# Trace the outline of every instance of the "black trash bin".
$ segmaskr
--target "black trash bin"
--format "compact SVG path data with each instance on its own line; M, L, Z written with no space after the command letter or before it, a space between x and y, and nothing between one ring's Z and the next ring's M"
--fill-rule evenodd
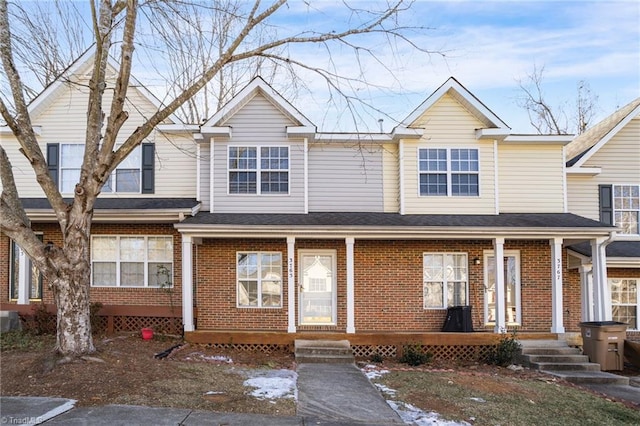
M454 306L448 308L446 318L442 330L444 332L473 332L471 312L471 306Z

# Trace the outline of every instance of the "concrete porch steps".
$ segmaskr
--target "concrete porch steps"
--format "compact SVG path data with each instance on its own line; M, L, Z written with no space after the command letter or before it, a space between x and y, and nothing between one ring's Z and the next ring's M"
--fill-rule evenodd
M519 342L521 346L520 360L522 364L573 383L580 384L604 384L629 385L629 378L602 371L599 364L589 362L587 356L582 354L578 348L569 347L566 341L562 340L524 340Z
M355 359L348 340L310 340L296 339L294 343L295 353L295 358L297 363L326 363L355 364Z

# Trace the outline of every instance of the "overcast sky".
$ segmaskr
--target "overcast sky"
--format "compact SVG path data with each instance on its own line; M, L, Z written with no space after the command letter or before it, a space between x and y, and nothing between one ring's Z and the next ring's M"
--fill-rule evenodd
M544 93L552 107L568 102L571 106L576 98L577 83L581 80L588 82L592 92L598 96L598 119L603 118L640 95L640 1L634 1L451 1L417 1L412 7L411 13L403 17L403 23L431 27L415 40L421 47L445 54L419 55L404 52L389 58L389 63L393 63L399 83L393 83L373 65L367 69L369 79L382 85L393 84L395 94L370 93L374 102L399 120L404 118L450 76L454 76L512 128L515 133L533 133L526 112L516 104L522 93L517 83L533 72L534 67L544 67ZM333 116L305 101L302 111L323 130L332 131ZM314 2L330 22L335 2L326 0ZM393 124L388 118L385 122L385 130L389 131ZM297 23L302 27L305 23L303 18ZM376 81L375 74L380 74L380 82Z

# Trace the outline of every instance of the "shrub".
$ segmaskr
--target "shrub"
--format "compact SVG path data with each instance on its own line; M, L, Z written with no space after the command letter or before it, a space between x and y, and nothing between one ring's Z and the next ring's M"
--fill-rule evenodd
M103 331L103 324L99 315L99 312L104 305L100 302L94 302L90 304L90 321L92 332L95 333Z
M502 366L507 366L513 363L521 348L521 346L518 342L516 336L516 330L510 335L505 334L501 337L499 342L491 350L487 358L487 363Z
M403 354L400 358L399 361L407 364L411 366L416 366L431 362L432 354L428 352L424 352L422 345L418 344L409 344L403 346Z
M377 352L371 355L370 361L374 363L381 363L384 361L384 357L379 353Z
M33 314L24 317L25 319L24 325L25 331L36 335L55 334L56 328L56 316L48 311L44 303L34 304L32 308Z

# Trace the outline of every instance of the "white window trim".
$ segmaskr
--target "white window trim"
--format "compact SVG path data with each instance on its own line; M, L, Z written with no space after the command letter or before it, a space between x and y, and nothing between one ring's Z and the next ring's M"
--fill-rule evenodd
M611 202L612 202L613 219L615 226L620 226L616 222L616 213L621 212L632 212L637 211L632 209L616 209L615 205L615 201L616 197L615 196L616 188L621 187L638 187L638 191L640 192L640 184L612 184L612 192L611 196L612 198ZM634 234L630 233L631 234L623 234L626 235L640 235L640 210L638 210L638 232Z
M142 154L140 151L140 163L137 168L138 172L138 177L139 189L137 192L133 191L121 191L119 192L115 190L117 184L116 179L116 171L119 169L130 169L126 167L121 167L122 163L117 166L112 172L110 176L112 187L111 191L106 191L106 183L101 192L108 194L142 194ZM61 142L58 157L59 170L58 187L63 195L73 194L73 192L62 192L62 178L63 170L81 170L82 166L79 168L67 168L63 167L63 146L76 145L83 146L86 144L78 143L65 143ZM140 145L133 149L141 149L141 145Z
M429 147L418 147L416 158L417 161L416 166L418 176L417 179L417 195L421 198L435 198L439 197L456 198L464 198L475 199L481 197L481 153L479 148L475 147L441 147L431 146ZM442 149L446 150L447 160L447 167L446 172L429 172L420 170L420 151L430 149ZM451 166L451 149L460 150L475 150L478 155L478 171L476 172L471 171L465 172L453 172ZM447 195L437 195L421 194L420 189L420 176L423 174L446 174L447 184ZM452 174L475 174L478 178L478 195L453 195L452 190Z
M443 287L442 292L443 297L442 298L443 306L438 307L432 306L429 307L425 306L424 289L425 280L424 278L425 260L425 256L430 255L440 255L444 256L451 255L462 255L465 257L466 271L465 292L465 299L469 304L469 268L468 253L464 252L423 252L423 269L422 292L423 303L422 304L423 310L440 310L450 308L447 304L448 300L448 283L449 283L443 270L443 278L442 283ZM452 283L459 283L464 281L457 280L453 280Z
M91 257L91 288L124 288L139 289L143 288L156 289L160 289L164 288L169 289L174 288L174 252L175 248L173 242L173 237L166 235L125 235L98 234L92 235L91 242L95 238L117 238L116 251L116 281L115 285L94 285L93 280L94 279L93 270L94 261ZM120 282L121 263L120 256L120 238L131 238L129 237L144 238L145 249L144 252L144 286L122 286ZM171 240L172 249L171 252L172 254L170 262L162 262L165 263L171 263L171 268L170 275L171 281L170 285L164 287L160 286L149 286L148 267L149 262L148 257L148 238L165 238ZM114 263L111 261L97 261L100 263Z
M636 325L629 324L628 330L633 330L635 331L640 329L640 278L628 277L612 277L608 279L609 291L612 297L611 290L611 285L612 280L636 280L636 299L635 303L622 303L614 305L612 299L612 310L614 306L636 306Z
M242 309L282 309L283 307L284 290L283 263L285 258L282 252L274 251L237 251L235 257L236 279L236 307ZM280 255L281 262L280 269L280 304L277 306L262 306L262 287L261 266L260 259L263 254L276 254ZM240 303L240 281L238 263L238 254L256 254L258 257L258 276L257 280L258 298L258 306L242 305ZM272 279L267 281L273 281Z
M290 195L291 187L291 147L287 145L253 145L233 144L226 147L226 176L227 186L226 184L227 195L234 196L260 196L271 197L286 196ZM287 148L288 156L288 169L261 169L261 148ZM229 176L232 171L245 172L250 172L255 171L256 175L256 193L235 193L230 191L230 180ZM230 148L256 148L256 169L232 169L229 167L230 159ZM261 171L269 171L286 172L288 175L288 179L287 192L267 192L263 193L261 187Z

